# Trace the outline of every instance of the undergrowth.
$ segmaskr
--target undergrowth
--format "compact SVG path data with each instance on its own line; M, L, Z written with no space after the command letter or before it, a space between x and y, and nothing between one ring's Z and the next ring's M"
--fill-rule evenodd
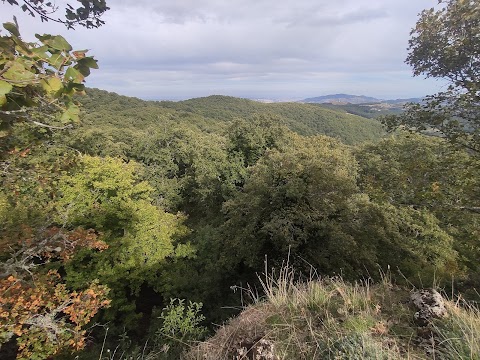
M264 296L259 299L256 293L249 294L255 301L227 324L218 328L214 336L204 342L195 342L206 332L202 325L201 304L192 303L186 304L181 300L175 300L155 316L158 320L149 342L140 347L118 346L111 351L103 347L99 360L159 360L182 359L189 360L254 359L258 360L317 359L347 360L352 359L398 360L403 359L439 359L458 360L463 359L480 360L480 312L476 307L461 300L453 301L445 300L447 317L433 320L423 328L414 322L415 309L410 302L411 291L402 287L394 285L387 275L378 283L367 282L347 283L340 277L322 278L314 275L300 282L292 269L286 265L278 274L271 273L260 278ZM262 356L255 357L253 353L256 347Z
M189 359L249 359L252 355L245 351L239 351L238 347L261 342L271 344L270 352L260 359L431 359L480 359L480 314L477 308L460 301L445 301L448 312L447 318L435 320L428 328L427 339L422 338L426 333L415 324L413 315L415 311L410 302L410 290L393 285L386 275L381 283L373 284L368 281L350 284L338 277L328 278L311 277L305 281L297 281L294 271L288 267L283 267L278 275L270 274L260 278L265 297L248 307L228 324L218 329L215 336L189 350L185 357Z
M446 303L447 310L450 315L448 318L437 321L434 324L435 331L438 336L440 346L438 350L439 357L454 359L480 359L480 314L479 309L463 301L459 301Z

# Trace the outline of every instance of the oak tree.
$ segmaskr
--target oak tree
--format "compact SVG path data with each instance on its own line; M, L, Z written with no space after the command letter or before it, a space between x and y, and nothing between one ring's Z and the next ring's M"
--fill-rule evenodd
M424 10L420 15L415 27L411 32L411 38L409 42L409 54L405 62L412 66L414 75L443 80L447 82L448 86L446 90L426 97L421 104L411 104L406 107L405 113L399 116L388 116L383 121L391 130L403 125L409 129L422 132L427 131L439 134L454 143L470 149L473 153L480 154L480 7L480 0L439 0L440 7Z

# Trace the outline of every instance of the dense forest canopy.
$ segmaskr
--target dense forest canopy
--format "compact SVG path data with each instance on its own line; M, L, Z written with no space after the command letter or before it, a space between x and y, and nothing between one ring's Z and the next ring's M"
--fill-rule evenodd
M427 99L425 103L410 106L403 115L384 119L389 126L407 125L409 129L386 136L379 121L312 104L287 103L267 104L225 96L213 96L177 102L147 101L85 87L84 80L97 65L95 58L74 50L62 36L40 35L37 43L24 43L15 23L3 24L8 33L0 38L0 338L2 358L35 359L102 358L104 349L121 349L107 358L143 358L146 348L159 359L179 359L183 350L213 329L212 325L238 312L238 308L262 293L257 274L267 268L279 269L287 261L298 270L299 277L314 271L322 276L342 276L347 281L389 278L396 283L418 286L436 284L469 299L478 299L478 282L480 278L480 161L477 150L478 81L473 65L452 49L438 52L442 38L424 37L442 24L438 35L463 34L461 49L468 48L472 62L478 55L478 47L464 45L478 38L478 1L448 1L442 9L423 12L412 34L408 61L416 73L449 78L453 82L448 92ZM106 11L106 2L81 1L82 6L97 6ZM443 136L424 136L423 130L438 129ZM87 27L100 25L79 14ZM24 1L26 5L47 6L51 3ZM454 64L457 72L452 75L445 66ZM470 30L449 33L447 28ZM67 23L75 20L67 10ZM455 78L465 72L469 78Z

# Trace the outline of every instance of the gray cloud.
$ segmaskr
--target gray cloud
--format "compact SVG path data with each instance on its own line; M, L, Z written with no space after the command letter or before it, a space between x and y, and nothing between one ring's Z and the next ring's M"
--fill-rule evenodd
M279 19L278 21L285 24L290 27L300 26L317 27L336 27L361 22L368 22L387 17L388 13L385 9L379 8L369 9L371 8L357 8L352 10L329 12L325 8L321 7L316 9L303 9L303 11L294 14L290 14L285 18Z
M436 5L436 0L397 1L393 0L171 0L152 1L141 0L110 0L111 9L105 16L106 26L96 30L79 29L67 32L63 26L51 23L46 24L17 13L23 32L33 39L33 32L61 33L77 48L90 48L102 67L89 77L87 85L136 96L164 98L183 98L224 92L233 95L255 97L260 94L286 98L321 95L326 92L358 92L383 98L382 93L395 97L420 95L435 92L436 83L411 78L410 71L404 63L409 32L421 10ZM15 8L0 3L0 21L11 20Z

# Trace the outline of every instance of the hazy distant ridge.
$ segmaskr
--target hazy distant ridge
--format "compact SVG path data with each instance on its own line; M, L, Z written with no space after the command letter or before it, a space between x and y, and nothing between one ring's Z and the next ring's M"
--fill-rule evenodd
M372 97L361 95L339 94L332 94L323 96L307 98L298 102L305 103L317 103L322 104L326 103L337 104L357 104L378 103L399 104L403 104L409 102L420 102L421 98L398 99L388 100L380 99Z

